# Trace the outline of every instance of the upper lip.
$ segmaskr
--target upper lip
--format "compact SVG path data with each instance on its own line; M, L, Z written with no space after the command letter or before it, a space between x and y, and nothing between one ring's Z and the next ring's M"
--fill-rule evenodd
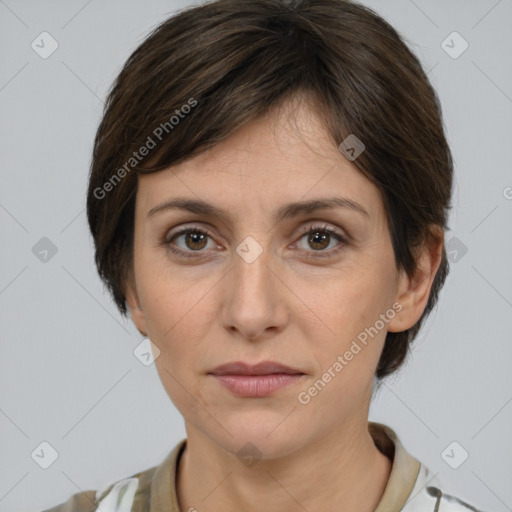
M252 365L240 361L228 363L218 366L208 373L216 375L258 375L281 374L304 374L300 370L275 362L269 361L265 361Z

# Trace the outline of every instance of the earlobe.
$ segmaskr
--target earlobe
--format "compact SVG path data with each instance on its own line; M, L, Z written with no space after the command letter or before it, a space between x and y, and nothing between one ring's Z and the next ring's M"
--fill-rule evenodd
M401 304L402 308L397 314L388 324L388 332L401 332L410 328L416 324L421 317L428 301L432 284L441 263L443 248L443 230L438 226L434 226L431 230L431 234L416 255L417 266L412 276L408 276L405 270L401 269L398 279L397 289L395 300Z
M129 310L133 322L136 327L143 336L147 337L147 332L146 321L143 309L141 307L133 278L129 278L126 287L126 294L125 292L126 303Z

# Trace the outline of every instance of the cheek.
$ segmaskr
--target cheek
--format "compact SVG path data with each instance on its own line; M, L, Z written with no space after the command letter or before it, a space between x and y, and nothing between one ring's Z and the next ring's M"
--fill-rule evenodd
M300 390L312 399L308 414L317 411L325 416L324 420L335 425L339 418L337 414L342 410L344 415L370 397L376 367L383 348L386 334L386 328L375 329L375 324L389 308L388 296L389 292L387 280L380 275L372 272L364 272L358 273L354 271L342 278L332 279L319 285L317 289L315 311L327 328L319 326L318 321L304 320L301 328L302 332L308 332L312 357L316 358L318 371L307 387ZM325 414L320 411L332 410L332 414Z
M148 330L155 338L166 342L167 337L174 338L176 333L180 333L184 330L193 337L193 331L198 325L198 320L205 318L201 313L210 290L218 280L211 270L194 266L189 267L172 264L161 250L152 255L149 251L139 259L138 278L138 289L144 308Z
M388 313L393 302L392 291L393 274L388 260L384 257L379 261L361 257L359 263L348 266L320 279L312 280L308 283L301 281L296 282L301 287L298 294L315 314L305 310L303 315L299 315L300 329L310 341L310 347L321 375L329 369L337 375L328 386L332 391L337 390L345 396L352 396L356 389L364 389L373 382L373 375L385 342L387 324L382 322L380 315ZM342 362L337 361L338 356L343 358ZM339 370L341 364L343 369Z
M386 271L373 268L369 265L358 267L345 268L322 278L316 279L314 283L297 280L296 285L297 293L311 309L315 313L315 317L323 323L325 332L346 341L374 323L378 319L380 314L385 312L392 303L391 286L392 280ZM307 315L309 324L311 315Z
M217 287L222 283L211 270L208 275L200 278L196 267L195 271L196 277L192 279L192 269L183 270L174 265L172 275L166 275L153 270L146 273L141 283L141 293L146 300L144 310L149 338L159 347L160 356L156 361L157 368L168 392L173 400L180 400L184 391L180 384L189 389L196 374L207 369L203 366L210 360L215 360L214 346L208 342L211 338L212 324L217 320L219 300Z

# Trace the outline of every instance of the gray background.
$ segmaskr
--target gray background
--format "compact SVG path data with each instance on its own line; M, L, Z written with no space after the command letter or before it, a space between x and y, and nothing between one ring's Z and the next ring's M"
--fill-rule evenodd
M80 490L95 489L159 463L185 434L182 418L168 399L153 365L146 367L132 354L142 337L129 321L122 320L95 273L91 238L86 227L85 194L92 142L108 87L126 59L152 27L188 1L30 1L0 0L0 106L1 176L0 199L1 260L0 275L0 511L37 511L61 502ZM511 0L453 1L397 0L363 2L383 15L409 41L414 52L420 56L441 99L449 139L456 163L456 184L448 240L454 262L438 307L416 341L414 352L406 367L383 385L372 406L370 419L388 424L396 430L406 448L435 472L449 491L488 511L512 511L512 342L512 227L512 68ZM446 447L456 440L470 455L458 469L452 469L441 456ZM30 45L45 30L60 44L54 54L43 60ZM440 44L455 30L470 44L457 59L448 55ZM58 459L44 470L30 456L46 440L58 453ZM58 250L41 261L36 244L46 236ZM452 52L461 48L460 41L454 41ZM451 459L460 457L460 447Z

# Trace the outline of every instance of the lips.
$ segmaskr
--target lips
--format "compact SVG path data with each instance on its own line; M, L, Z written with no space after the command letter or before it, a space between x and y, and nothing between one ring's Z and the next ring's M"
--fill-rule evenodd
M299 370L282 364L270 361L266 361L253 365L239 361L225 364L217 367L209 373L225 388L235 395L246 398L265 398L270 397L278 392L296 384L304 378L305 374Z
M279 374L298 375L304 375L304 373L297 369L276 362L268 361L264 361L254 365L247 364L241 361L232 362L220 365L208 373L219 376L226 375L236 375L251 376Z

